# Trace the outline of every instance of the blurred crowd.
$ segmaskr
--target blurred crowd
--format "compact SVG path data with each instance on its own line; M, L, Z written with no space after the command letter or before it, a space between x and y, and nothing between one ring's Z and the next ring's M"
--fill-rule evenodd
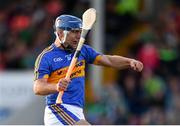
M117 10L118 3L116 0L112 1L109 1L108 9L105 9L108 11L106 19L108 25L106 29L107 40L115 40L114 44L109 45L108 42L106 48L116 46L116 42L120 40L123 36L133 29L133 25L144 25L147 29L138 36L136 41L134 45L129 50L127 56L138 59L143 62L144 66L144 70L140 73L133 72L132 70L127 70L119 71L118 80L113 84L108 84L103 87L102 99L97 101L96 104L92 105L89 109L90 112L89 116L90 120L94 121L99 124L145 124L149 125L158 124L160 125L165 124L180 124L180 99L179 101L180 93L180 49L180 2L175 0L169 0L164 6L160 6L162 8L150 17L140 16L136 13L131 13L131 11L126 11L126 13L119 13L119 10ZM112 27L111 22L115 21L115 27ZM116 37L112 36L116 34ZM133 8L133 12L135 12Z
M149 18L138 15L139 10L141 10L143 0L106 0L105 8L106 12L105 29L106 27L105 51L107 52L117 45L121 39L125 36L132 30L134 25L143 25L148 29L141 33L128 53L127 56L138 59L144 63L144 69L142 73L138 73L128 70L119 71L119 76L115 84L110 84L104 85L101 99L92 104L87 104L87 119L93 124L180 124L180 85L179 87L180 81L180 49L180 2L177 0L167 0L168 4L165 5ZM54 39L54 33L53 24L56 16L65 13L72 14L80 17L84 10L89 7L89 0L37 0L15 0L11 2L7 1L0 5L0 71L12 69L33 69L35 59L40 52L48 45L52 43Z
M80 17L82 13L88 5L88 2L84 1L77 3L77 0L72 0L74 1L69 0L63 1L65 0L30 0L32 1L26 0L10 0L6 2L1 2L0 11L0 70L15 69L33 69L34 61L38 54L48 45L53 42L54 38L55 38L54 33L53 25L56 17L62 14L74 14ZM80 5L83 8L78 9Z

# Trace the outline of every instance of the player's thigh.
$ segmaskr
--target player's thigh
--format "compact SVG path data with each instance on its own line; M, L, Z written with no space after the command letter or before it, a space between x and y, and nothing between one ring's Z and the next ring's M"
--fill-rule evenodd
M74 124L76 125L92 125L90 123L85 120L82 119L80 120L79 121Z
M45 108L44 119L44 124L45 126L56 125L63 125L63 123L61 123L58 119L52 112L48 107Z

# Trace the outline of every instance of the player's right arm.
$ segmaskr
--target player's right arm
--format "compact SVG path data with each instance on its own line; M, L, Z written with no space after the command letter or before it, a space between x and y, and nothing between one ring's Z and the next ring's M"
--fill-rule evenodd
M48 80L44 78L36 80L35 79L33 89L35 94L38 95L47 95L52 93L56 93L57 92L57 88L56 84L50 84L46 81Z
M70 82L70 80L66 80L65 78L60 79L58 83L57 84L53 84L48 82L49 75L51 74L50 66L50 62L49 61L48 56L43 55L46 53L41 53L36 60L34 74L35 72L35 77L34 81L33 90L36 95L47 95L58 92L63 90L65 91L69 82Z
M49 83L48 84L47 79L43 78L42 79L38 79L34 81L34 84L33 89L35 94L38 95L47 95L59 92L60 91L64 91L66 90L68 85L70 82L71 81L64 78L60 79L58 83L56 84Z

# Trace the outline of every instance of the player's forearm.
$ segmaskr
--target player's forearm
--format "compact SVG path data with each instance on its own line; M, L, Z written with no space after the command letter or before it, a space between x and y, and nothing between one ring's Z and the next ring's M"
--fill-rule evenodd
M34 83L34 93L37 95L46 95L54 93L58 92L57 91L56 84L50 84L44 81L38 80L37 79Z
M110 67L112 67L118 69L122 69L129 68L130 67L130 63L131 59L129 58L128 58L121 56L114 55L112 56L108 56L108 57L110 61Z
M115 55L103 55L99 61L98 60L97 65L103 65L101 66L111 67L117 69L122 69L129 68L130 67L130 63L131 59L129 58L124 57Z

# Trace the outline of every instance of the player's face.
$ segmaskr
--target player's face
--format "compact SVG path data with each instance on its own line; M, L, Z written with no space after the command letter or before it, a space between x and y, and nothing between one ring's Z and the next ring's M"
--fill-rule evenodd
M80 38L81 32L81 30L73 30L69 31L69 33L67 35L65 43L69 45L73 48L75 49L75 47L76 49Z

